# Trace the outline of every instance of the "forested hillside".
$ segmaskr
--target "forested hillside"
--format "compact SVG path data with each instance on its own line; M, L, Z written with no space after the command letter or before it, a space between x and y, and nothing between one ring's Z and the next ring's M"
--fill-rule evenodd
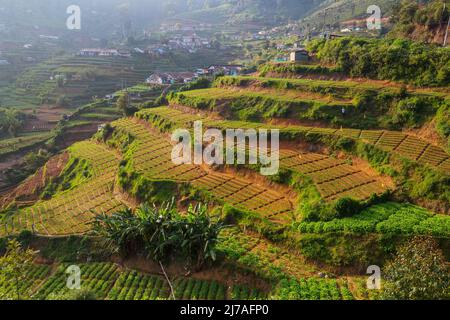
M443 44L450 17L450 0L424 0L420 1L414 0L405 0L394 7L392 20L395 25L391 33L391 37L405 37L415 40Z

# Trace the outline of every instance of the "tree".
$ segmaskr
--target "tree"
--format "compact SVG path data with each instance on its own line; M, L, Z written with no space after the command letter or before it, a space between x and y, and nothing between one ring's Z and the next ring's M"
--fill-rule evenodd
M66 79L64 75L56 75L55 78L58 88L62 88L65 85Z
M64 95L62 95L58 97L56 101L56 105L59 107L65 107L69 105L69 99Z
M417 237L407 243L399 249L395 258L386 266L384 274L385 283L384 286L383 298L390 300L425 300L450 299L450 277L449 270L444 257L435 240L428 238L421 238Z
M130 101L128 92L126 92L122 94L117 101L116 105L118 109L118 110L122 112L124 116L131 116L138 110L137 108L130 105L129 101L129 99Z
M37 253L30 249L24 250L21 245L17 240L11 240L7 246L6 254L0 258L0 282L8 281L14 289L8 292L0 292L0 299L15 299L20 300L23 298L29 298L29 292L23 292L22 284L27 278L27 272L32 266L33 261Z
M187 214L180 214L173 202L163 204L159 207L152 205L144 204L133 213L130 209L111 215L100 215L95 218L93 224L93 230L94 234L103 238L107 241L108 247L114 251L123 254L131 254L140 251L144 251L148 258L157 261L167 261L172 258L181 259L189 265L194 264L196 268L200 268L207 260L216 260L216 253L215 249L220 231L224 228L222 221L212 218L208 213L207 207L203 205L189 206Z

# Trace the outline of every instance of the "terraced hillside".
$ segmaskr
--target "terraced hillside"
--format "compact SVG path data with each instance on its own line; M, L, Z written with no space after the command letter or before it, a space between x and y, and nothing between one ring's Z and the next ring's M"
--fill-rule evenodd
M89 101L94 96L103 96L127 86L131 86L143 82L152 69L145 67L145 61L137 58L130 58L88 57L60 56L30 68L18 77L14 88L9 88L0 91L0 97L4 105L17 107L28 108L45 103L56 103L59 97L63 96L75 106L79 106ZM56 76L64 76L64 84L58 84Z
M353 293L349 288L350 281L357 281L357 278L347 279L339 279L299 278L299 280L284 280L282 284L268 291L252 287L244 283L228 283L211 280L202 280L191 277L178 277L172 281L175 298L179 300L258 300L270 298L277 299L298 299L294 295L301 295L300 300L330 299L335 300L351 300L356 299L359 288L355 287ZM80 265L81 273L81 288L93 292L98 300L168 300L173 298L169 286L164 276L145 273L130 269L125 269L113 263L86 263ZM51 270L51 266L41 265L35 265L26 273L27 282L22 285L18 296L22 298L29 297L33 300L48 300L57 299L72 292L66 286L67 276L65 272L70 264L60 264ZM5 291L6 296L14 297L15 292ZM7 286L9 282L1 282L0 287Z
M88 163L87 176L82 178L81 182L72 189L58 193L49 200L43 200L28 208L21 209L3 216L1 230L1 235L16 234L23 230L29 230L42 235L63 235L84 233L89 230L89 223L95 214L114 212L124 207L123 203L115 197L114 192L115 181L119 170L119 157L104 145L91 141L84 141L76 144L69 148L70 157ZM294 206L282 194L233 175L216 172L208 172L198 166L182 165L176 166L171 159L171 153L172 147L168 139L135 120L123 119L112 124L117 128L132 135L136 138L134 152L124 154L126 159L131 160L133 168L140 175L152 181L173 181L177 183L190 183L193 187L208 193L217 201L228 204L257 215L275 223L288 223Z
M2 216L0 232L2 236L19 233L25 229L41 235L66 235L83 233L89 230L89 223L94 215L100 213L114 212L125 206L114 197L113 191L116 172L119 161L116 155L104 146L87 141L78 143L69 148L70 155L77 163L82 160L86 161L88 168L81 183L73 188L59 193L49 200L43 200L30 207Z
M387 190L388 186L384 185L377 176L370 175L342 161L323 155L311 152L307 153L303 153L287 149L280 149L280 167L312 178L324 199L333 200L350 195L360 200L367 200L373 193L380 194ZM204 125L213 127L226 128L245 128L244 126L232 125L228 121L221 124L220 121L213 121L194 115L190 115L174 109L162 108L158 108L141 111L137 116L144 119L147 119L155 124L158 123L163 124L172 121L178 125L189 125L198 120L203 120Z
M171 155L173 147L167 138L155 131L150 131L145 125L136 120L124 119L113 123L113 125L137 138L136 145L130 149L137 149L137 151L127 154L127 158L132 164L133 169L140 175L152 180L171 180L179 183L188 182L195 188L205 191L217 200L257 214L272 221L279 222L288 221L293 205L283 196L278 193L238 177L218 172L210 172L198 166L190 165L175 165L172 160Z
M450 105L450 97L447 88L426 88L402 87L400 84L369 80L351 80L341 81L302 79L271 78L248 76L239 77L222 77L215 80L213 88L183 92L170 95L169 100L172 105L182 105L198 109L216 112L228 119L236 120L283 123L332 128L379 129L398 131L403 129L417 131L429 140L441 145L448 145L448 134L443 129L448 121L447 113ZM432 132L422 133L417 129L427 125L432 128Z
M194 121L202 121L205 127L212 127L224 129L231 128L253 128L280 129L280 135L295 140L297 135L307 136L310 135L345 137L361 141L368 144L376 146L386 151L394 153L402 157L425 164L430 165L445 172L449 172L450 168L450 158L447 152L440 147L420 139L414 136L401 132L380 130L339 129L294 125L277 125L228 120L215 120L206 116L194 113L188 113L172 108L161 107L142 111L137 116L151 121L164 130L168 130L179 127L188 127L192 126Z

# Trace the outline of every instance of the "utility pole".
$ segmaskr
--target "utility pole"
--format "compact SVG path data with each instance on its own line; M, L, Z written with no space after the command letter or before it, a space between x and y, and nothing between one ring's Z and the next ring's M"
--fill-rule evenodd
M448 31L450 27L450 15L449 17L446 30L444 40L443 46L446 47L447 45L448 35Z
M443 47L446 47L447 43L448 35L448 30L450 26L450 14L449 17L445 32L444 40L443 45ZM443 8L442 16L445 12L446 8L446 3L444 3ZM440 25L441 26L442 21L442 17L440 20ZM438 34L440 30L440 27L439 26Z

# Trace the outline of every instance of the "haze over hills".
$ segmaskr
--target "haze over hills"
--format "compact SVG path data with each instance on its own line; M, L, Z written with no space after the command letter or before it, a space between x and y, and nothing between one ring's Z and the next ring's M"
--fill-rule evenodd
M269 25L276 22L286 22L290 19L297 19L305 17L307 13L318 7L325 0L281 0L277 1L267 0L173 0L169 1L147 0L131 0L127 1L115 0L101 0L93 1L81 0L76 3L82 9L82 29L84 33L99 37L121 32L124 25L139 31L146 28L157 25L167 18L181 18L216 24L244 22L262 22ZM74 3L69 0L54 0L44 1L32 0L25 3L9 0L0 0L0 22L10 32L6 33L12 38L18 35L24 36L26 31L33 33L55 33L59 35L66 34L67 7Z

